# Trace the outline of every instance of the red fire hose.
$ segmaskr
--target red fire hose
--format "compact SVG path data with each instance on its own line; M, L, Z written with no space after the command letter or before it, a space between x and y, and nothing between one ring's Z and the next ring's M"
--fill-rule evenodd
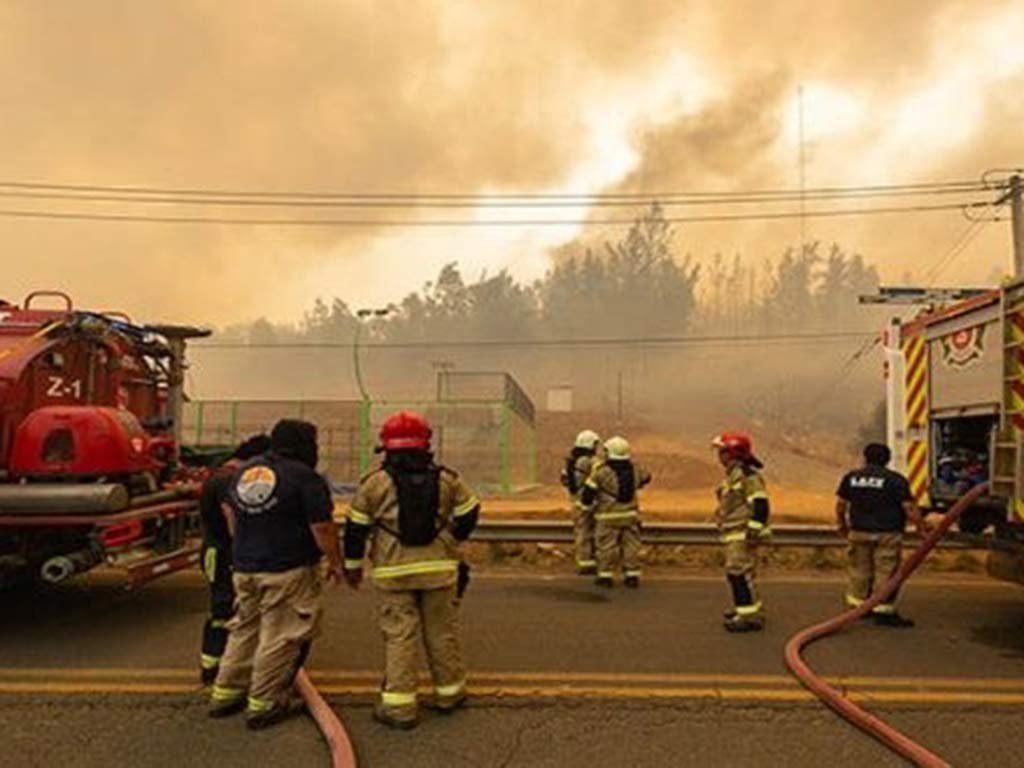
M857 622L880 603L888 599L910 576L962 513L987 491L987 483L974 488L959 500L943 517L941 521L925 538L920 545L891 578L862 605L824 622L804 629L789 640L785 649L785 663L803 685L842 717L908 760L923 768L951 768L949 763L843 696L841 692L821 680L800 656L802 649L814 641L837 632Z
M316 689L304 669L300 669L296 676L294 685L304 700L309 712L313 717L330 749L332 760L332 768L357 768L357 763L352 743L346 731L338 717Z

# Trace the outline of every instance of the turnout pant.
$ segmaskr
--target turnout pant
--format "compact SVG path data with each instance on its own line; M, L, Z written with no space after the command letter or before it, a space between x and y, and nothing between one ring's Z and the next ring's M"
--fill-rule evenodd
M227 624L234 612L235 595L230 564L230 553L214 546L206 546L202 553L202 567L208 582L209 594L209 614L203 628L201 651L201 667L205 670L218 668L225 650L228 638Z
M466 677L459 628L459 603L454 585L435 589L409 590L378 590L378 610L385 651L385 677L382 688L381 706L392 718L411 720L417 716L417 664L421 646L424 651L439 705L454 703L464 696Z
M640 560L640 552L642 545L639 520L635 517L622 520L597 520L595 538L596 542L598 578L613 578L617 567L621 563L624 577L639 577L641 573Z
M582 506L577 500L574 504L574 546L576 566L580 569L596 567L595 546L595 530L594 509Z
M757 558L757 544L748 541L746 527L742 529L724 531L722 535L724 550L725 570L733 601L733 606L737 616L746 617L759 615L763 611L756 584Z
M295 674L305 661L312 641L320 629L322 579L319 566L305 566L279 573L234 573L234 584L237 595L236 613L228 623L230 634L212 695L214 700L222 702L239 699L248 693L248 711L257 714L288 703Z
M853 530L848 535L848 586L845 602L850 607L857 607L871 595L876 586L880 586L892 576L900 566L902 554L902 532L875 533ZM879 614L895 614L898 590L887 601L876 606L873 612Z

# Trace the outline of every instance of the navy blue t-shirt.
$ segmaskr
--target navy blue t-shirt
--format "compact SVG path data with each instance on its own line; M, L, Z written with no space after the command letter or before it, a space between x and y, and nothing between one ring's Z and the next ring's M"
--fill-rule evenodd
M321 554L310 529L310 524L327 522L332 519L333 505L329 488L324 478L304 463L271 452L248 461L239 468L231 481L230 498L237 522L234 544L234 567L237 572L281 572L319 562Z
M912 499L909 483L903 475L884 467L869 465L864 468L852 471L844 477L837 491L837 495L850 503L850 526L853 530L878 533L903 531L906 524L906 513L903 504Z

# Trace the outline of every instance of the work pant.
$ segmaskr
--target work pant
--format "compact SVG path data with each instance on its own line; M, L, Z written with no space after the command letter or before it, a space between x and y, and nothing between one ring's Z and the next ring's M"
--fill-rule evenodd
M722 541L724 549L725 570L733 601L733 607L737 616L742 617L758 616L763 610L756 585L757 557L757 543L749 541L745 527L737 530L727 530L722 533Z
M236 700L248 693L248 710L257 714L288 703L295 674L305 661L312 641L320 629L322 578L318 566L305 566L278 573L234 573L234 584L237 596L235 616L228 622L229 638L212 695L215 702Z
M899 569L902 553L902 532L877 533L860 531L850 531L848 538L848 587L845 600L849 607L855 608L868 599L875 587L883 584ZM872 612L879 614L895 614L898 590L887 601L876 606Z
M442 706L456 702L464 696L466 679L459 628L459 603L454 586L435 589L415 590L378 590L379 621L385 648L385 677L382 689L381 706L391 717L401 720L414 720L417 710L417 666L419 647L423 647L434 686L437 702Z
M642 545L639 520L635 517L617 520L597 520L595 534L598 578L613 578L617 567L621 563L623 577L639 577L641 573L640 560L640 552Z
M583 507L579 502L574 502L574 545L576 565L578 569L592 568L596 567L595 548L595 527L594 512L592 508Z
M228 636L227 624L234 612L235 595L230 564L230 553L215 546L206 546L202 552L202 567L208 583L209 593L209 615L204 624L201 649L201 666L204 670L218 668L226 647Z

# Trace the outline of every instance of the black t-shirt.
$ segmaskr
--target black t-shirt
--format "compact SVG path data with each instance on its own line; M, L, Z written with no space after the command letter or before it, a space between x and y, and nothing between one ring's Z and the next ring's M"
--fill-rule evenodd
M331 521L334 507L326 480L307 465L297 460L269 453L242 464L231 481L230 498L237 520L234 547L234 567L237 572L281 572L303 566L316 564L322 556L310 529L311 524Z
M230 552L231 544L231 535L221 505L228 500L229 488L235 469L234 465L229 467L221 466L203 484L200 495L199 506L204 545L210 547L215 547L226 552Z
M883 467L869 465L864 468L852 471L842 479L836 495L850 503L850 527L854 530L868 532L889 532L902 531L906 523L906 514L903 504L913 498L908 481L903 475Z

